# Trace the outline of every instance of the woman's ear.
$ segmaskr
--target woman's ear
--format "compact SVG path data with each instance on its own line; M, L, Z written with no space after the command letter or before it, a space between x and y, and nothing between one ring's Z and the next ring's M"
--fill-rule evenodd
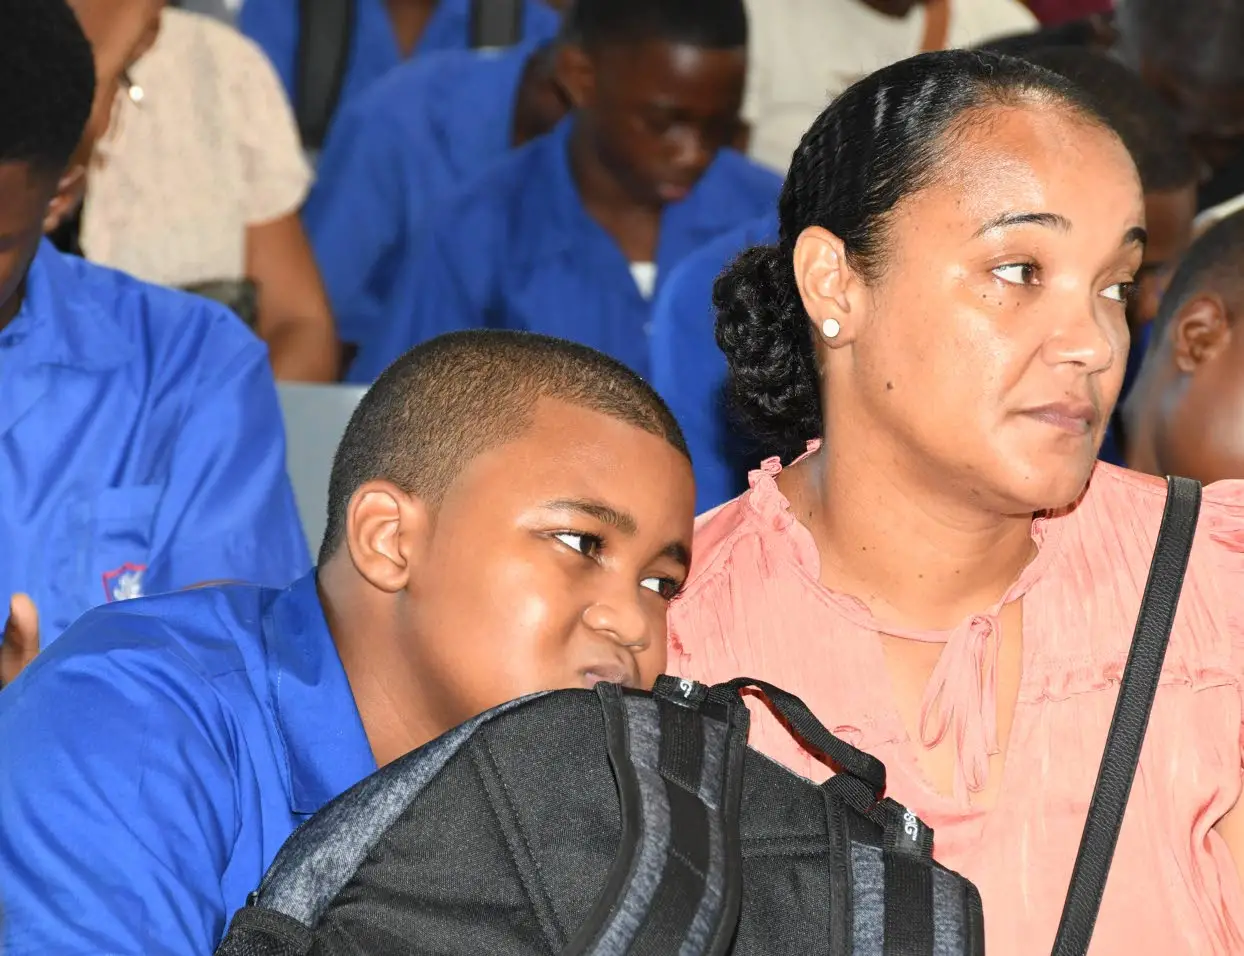
M387 481L377 480L362 484L352 496L347 510L346 541L351 561L361 576L378 589L391 593L404 590L423 565L432 529L431 517L426 502Z
M853 342L862 309L856 307L856 298L862 286L847 260L844 243L836 235L820 227L809 227L802 232L795 243L793 265L796 281L805 310L812 321L816 332L830 348Z
M52 233L64 222L71 217L81 204L85 195L87 175L86 165L77 164L71 167L59 180L56 192L49 204L45 214L43 230L46 235Z
M1193 373L1201 366L1217 357L1230 342L1232 332L1229 311L1220 295L1213 293L1195 296L1183 305L1172 319L1172 352L1176 366L1185 374Z

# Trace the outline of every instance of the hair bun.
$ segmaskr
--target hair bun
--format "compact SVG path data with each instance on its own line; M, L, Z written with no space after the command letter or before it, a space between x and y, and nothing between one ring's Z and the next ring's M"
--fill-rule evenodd
M769 451L784 454L800 451L807 440L819 436L822 425L816 361L812 344L810 323L796 288L791 255L774 244L754 247L740 254L715 282L712 299L717 313L716 340L728 360L729 372L726 389L730 406L746 430Z

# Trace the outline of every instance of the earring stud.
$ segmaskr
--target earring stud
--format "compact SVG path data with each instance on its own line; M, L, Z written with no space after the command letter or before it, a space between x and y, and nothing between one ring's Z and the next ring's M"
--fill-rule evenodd
M841 324L836 320L831 318L825 320L822 325L822 331L824 336L828 339L834 339L841 333Z

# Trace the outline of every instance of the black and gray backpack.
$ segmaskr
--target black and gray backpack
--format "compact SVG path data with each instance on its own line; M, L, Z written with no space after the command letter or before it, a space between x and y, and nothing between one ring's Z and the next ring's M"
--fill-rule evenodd
M406 956L410 954L517 956L849 956L975 956L984 952L983 916L976 888L932 859L933 833L914 814L886 796L882 763L831 735L798 698L763 682L742 679L712 687L664 676L650 694L613 686L540 694L493 709L379 771L329 804L290 837L246 907L236 914L216 956ZM1139 754L1196 523L1200 487L1190 482L1173 486L1054 953L1063 956L1086 952ZM743 689L757 688L803 746L834 764L837 775L819 787L747 747L748 714Z

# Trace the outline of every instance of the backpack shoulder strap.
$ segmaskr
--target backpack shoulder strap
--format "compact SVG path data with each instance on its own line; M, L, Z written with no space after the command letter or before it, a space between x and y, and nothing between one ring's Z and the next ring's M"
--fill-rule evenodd
M596 685L602 701L608 751L618 785L622 820L621 847L597 904L563 951L568 956L661 956L673 952L703 956L722 956L733 938L741 897L741 869L738 829L746 735L746 715L739 725L736 710L702 705L704 698L692 701L670 693L669 678L662 677L652 695L625 693L615 684Z
M340 100L355 29L355 14L356 0L299 0L299 34L295 70L294 109L304 148L314 152L322 147L332 117Z
M1201 499L1201 485L1191 479L1168 477L1168 497L1133 638L1105 748L1053 950L1054 956L1081 956L1088 950L1147 728L1195 534Z
M471 0L469 19L469 42L472 49L501 49L515 45L523 39L523 20L525 0Z

